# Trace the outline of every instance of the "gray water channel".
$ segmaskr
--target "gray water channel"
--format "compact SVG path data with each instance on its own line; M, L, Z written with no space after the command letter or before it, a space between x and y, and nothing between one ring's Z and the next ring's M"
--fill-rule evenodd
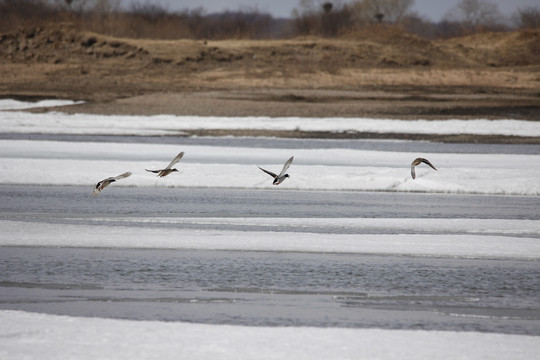
M540 335L540 309L538 304L540 268L535 261L461 259L339 254L322 254L255 252L54 248L28 248L4 247L0 254L0 308L70 315L146 320L180 321L217 324L236 324L256 326L302 326L477 331Z
M261 326L299 326L476 331L540 335L540 261L509 259L485 259L309 253L111 249L20 247L0 247L0 309L15 309L65 315ZM277 217L301 218L334 217L539 219L540 198L529 197L385 193L224 189L164 189L119 187L98 198L89 196L91 189L86 187L40 186L6 186L0 186L0 219L17 221L95 224L91 219L98 217L145 217L160 216L183 217ZM314 228L302 230L331 235L339 230ZM228 225L210 225L218 229L229 230ZM144 226L135 222L126 224L121 226ZM117 226L113 221L106 226Z
M348 149L378 151L388 151L422 153L465 153L488 154L540 154L540 145L514 144L452 143L441 143L425 141L383 140L311 139L256 137L189 137L167 136L132 136L110 135L74 135L52 134L30 134L0 133L0 139L13 140L29 140L85 142L155 144L197 145L202 146L269 148L302 149Z
M112 218L120 216L242 217L333 218L375 217L380 218L465 218L488 219L519 219L540 220L540 197L439 194L431 193L371 192L337 191L304 191L286 190L274 187L268 190L201 188L148 188L124 187L106 188L104 196L95 197L89 196L94 186L42 186L0 185L0 218L21 219L47 219L76 217L81 218L101 215Z

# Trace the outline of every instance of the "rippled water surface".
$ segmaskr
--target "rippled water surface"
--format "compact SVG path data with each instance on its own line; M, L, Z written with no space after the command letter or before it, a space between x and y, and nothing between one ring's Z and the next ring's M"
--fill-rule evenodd
M367 255L254 252L104 249L28 248L8 247L0 251L0 309L15 309L72 315L154 320L199 322L216 324L333 326L346 327L377 327L399 329L469 330L540 335L539 279L540 269L536 261L429 258Z

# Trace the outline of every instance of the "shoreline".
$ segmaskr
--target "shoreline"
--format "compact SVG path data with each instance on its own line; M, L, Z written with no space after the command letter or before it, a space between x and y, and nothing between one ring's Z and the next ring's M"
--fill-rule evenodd
M164 115L214 117L299 117L328 118L333 117L414 120L467 120L484 119L488 120L509 119L532 121L540 121L540 113L534 103L534 98L531 94L518 96L506 94L429 93L416 91L416 95L400 91L376 91L307 89L268 89L236 90L230 89L186 92L155 93L112 99L108 101L89 101L74 105L28 109L23 111L38 113L59 112L73 114L144 116ZM385 133L342 131L321 131L250 129L186 129L180 137L204 136L215 137L231 136L240 137L266 137L312 139L383 139L438 142L446 143L525 144L540 145L540 137L462 134L428 134L389 132ZM28 101L47 98L40 96L16 96L12 98Z

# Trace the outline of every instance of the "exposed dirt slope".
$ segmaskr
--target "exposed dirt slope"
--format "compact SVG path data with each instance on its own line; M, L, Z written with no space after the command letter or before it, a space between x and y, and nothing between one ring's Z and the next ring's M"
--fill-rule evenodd
M0 60L4 62L72 63L83 64L89 61L120 58L124 61L151 61L155 64L170 63L180 66L195 64L211 66L222 66L227 63L251 63L262 65L282 64L286 61L311 63L310 70L329 70L333 68L415 66L442 66L447 67L482 66L523 66L540 64L540 31L536 30L505 33L488 33L442 41L430 41L392 30L368 31L354 33L338 39L321 39L265 40L199 41L185 40L173 41L117 39L97 34L79 31L72 27L61 24L53 27L24 29L0 36Z
M516 118L540 121L540 31L522 31L496 34L488 33L443 41L430 41L384 28L359 31L337 39L308 38L284 40L171 41L122 39L81 31L67 24L59 24L49 27L24 29L0 35L0 97L27 96L55 97L87 100L86 104L76 111L143 114L170 113L186 115L333 116L442 119L447 118Z

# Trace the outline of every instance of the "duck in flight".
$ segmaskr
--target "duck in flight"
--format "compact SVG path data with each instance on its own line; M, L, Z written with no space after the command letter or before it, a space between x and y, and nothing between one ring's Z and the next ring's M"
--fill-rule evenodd
M99 195L102 190L107 186L113 182L117 181L117 180L125 178L131 176L132 174L131 172L127 172L122 174L115 177L110 177L105 179L98 182L94 189L92 193L92 195Z
M290 166L294 158L294 156L292 156L292 157L288 159L286 163L284 165L279 175L276 175L276 174L272 172L259 167L259 169L268 174L274 178L273 183L273 185L278 185L284 181L285 179L289 177L289 175L285 173Z
M172 168L175 164L179 162L184 155L184 152L182 152L177 155L165 169L157 170L151 170L145 169L146 171L159 174L156 176L160 177L164 177L168 175L173 172L178 172L177 168Z
M435 170L437 170L427 159L418 157L420 158L416 158L411 164L411 175L414 180L416 178L415 169L416 166L421 164L422 162L428 165Z

